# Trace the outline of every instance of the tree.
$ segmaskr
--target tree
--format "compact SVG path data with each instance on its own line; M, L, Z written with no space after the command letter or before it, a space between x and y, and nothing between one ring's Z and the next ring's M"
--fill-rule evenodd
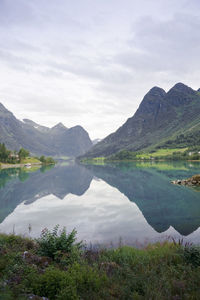
M0 144L0 161L5 162L7 162L10 152L10 151L6 149L8 148L6 148L4 143L2 144Z
M43 163L47 162L46 161L45 156L43 155L38 159Z
M21 148L18 153L20 161L23 159L24 159L29 156L29 151L23 148Z

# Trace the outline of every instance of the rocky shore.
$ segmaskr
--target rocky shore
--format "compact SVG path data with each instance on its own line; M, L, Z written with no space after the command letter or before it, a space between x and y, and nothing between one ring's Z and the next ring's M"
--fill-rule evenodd
M172 184L184 185L191 186L200 186L200 174L196 174L198 175L195 175L190 178L183 180L179 180L171 181Z

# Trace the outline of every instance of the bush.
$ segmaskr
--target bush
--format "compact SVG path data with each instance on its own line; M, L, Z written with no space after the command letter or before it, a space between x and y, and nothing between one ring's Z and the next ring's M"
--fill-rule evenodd
M26 284L30 287L33 293L42 297L47 297L51 300L58 299L67 299L71 300L86 299L95 299L95 296L101 293L107 281L107 279L105 275L97 270L95 267L92 267L75 263L66 271L60 270L58 268L51 266L46 269L44 273L39 275L31 274L30 275Z
M46 157L43 155L38 159L44 164L48 164L46 165L51 164L55 164L55 162L53 158L51 157Z
M59 259L64 253L69 255L75 252L74 250L76 249L80 249L82 246L82 242L76 243L75 244L77 231L74 228L71 233L67 234L66 232L66 228L65 227L59 232L58 233L59 225L56 225L52 231L52 232L47 229L47 228L43 229L41 235L39 239L37 239L38 245L39 245L38 254L43 256L47 256L55 260L59 260Z
M35 276L31 275L29 278L29 282L28 282L34 294L47 297L50 299L55 299L56 295L60 293L60 291L64 288L69 287L76 292L74 285L73 279L70 278L66 272L53 267L50 267L46 269L44 274L42 274Z
M184 248L183 255L186 262L187 263L193 265L195 267L196 267L200 266L200 247L196 246L187 246Z

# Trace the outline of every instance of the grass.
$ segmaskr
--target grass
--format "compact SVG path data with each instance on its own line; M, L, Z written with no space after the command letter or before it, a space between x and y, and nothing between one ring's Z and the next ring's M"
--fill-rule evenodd
M185 299L199 299L200 289L200 247L189 245L184 246L182 243L170 242L151 244L143 249L138 249L126 246L121 246L115 249L101 249L85 248L83 244L76 244L75 231L68 234L62 229L60 233L57 226L53 231L43 230L41 237L37 240L33 240L13 235L0 234L0 299L30 299L29 295L36 295L39 297L46 297L50 300L59 299L61 300L68 299L76 300L81 299L109 300L116 299L152 299L157 300L168 299L172 300Z
M187 150L187 148L175 148L171 149L159 149L156 151L152 153L145 153L139 154L135 157L140 159L142 158L146 159L150 159L152 157L162 157L164 158L166 156L171 155L175 152L183 152Z
M19 163L23 164L30 163L40 163L41 165L41 161L38 159L34 157L28 157L24 159Z

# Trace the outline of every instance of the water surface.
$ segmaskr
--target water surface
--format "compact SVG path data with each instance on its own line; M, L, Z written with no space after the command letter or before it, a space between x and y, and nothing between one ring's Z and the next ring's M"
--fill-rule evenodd
M121 240L123 243L137 245L169 237L180 238L196 243L200 243L200 189L171 185L170 180L187 178L200 172L200 163L188 162L177 162L141 163L121 163L102 165L59 164L51 168L42 168L33 172L22 169L0 170L0 232L13 233L35 237L39 236L41 231L45 227L52 228L59 223L61 227L66 226L67 230L78 229L78 238L89 242L109 245L116 244Z

